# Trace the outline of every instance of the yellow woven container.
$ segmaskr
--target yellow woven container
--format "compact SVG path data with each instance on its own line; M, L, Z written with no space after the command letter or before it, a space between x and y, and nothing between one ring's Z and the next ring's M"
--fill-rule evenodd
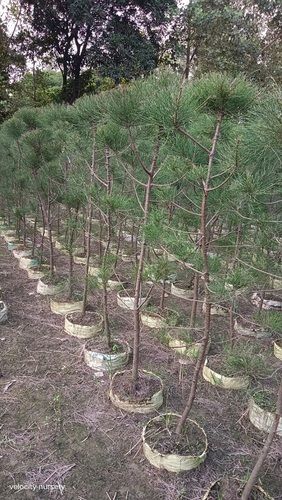
M162 406L163 402L163 384L161 378L149 371L142 370L143 373L148 374L156 378L160 383L160 389L148 399L142 402L135 402L128 400L124 400L120 399L118 395L113 392L113 382L115 378L122 375L125 371L117 372L115 373L111 381L109 395L111 402L117 407L123 410L131 413L135 413L148 414L157 410Z
M265 329L254 324L250 322L245 322L247 323L242 324L236 319L235 318L234 325L234 331L243 336L248 336L253 337L258 339L262 338L266 338L271 336L271 333L266 330Z
M143 325L152 328L162 328L166 326L167 324L166 320L160 315L156 313L152 313L146 312L145 311L141 313L141 320Z
M31 256L32 252L32 250L28 248L24 248L26 249L17 249L13 250L13 256L18 259L22 259L20 258L25 257Z
M273 279L273 288L276 289L282 290L282 279Z
M69 255L69 253L65 247L65 245L58 240L56 240L55 243L55 248L59 250L62 254L67 255Z
M88 348L87 344L85 345L84 352L84 359L86 364L91 368L95 370L109 373L113 373L125 367L129 361L129 357L131 350L127 342L122 342L117 339L113 341L120 344L124 347L124 351L114 354L106 354L96 351L92 348Z
M71 301L73 300L63 302L57 301L54 299L50 299L50 307L51 311L55 314L61 315L65 315L71 313L78 312L82 312L83 306L83 301Z
M274 341L274 353L275 357L281 360L282 360L282 348L280 344L276 341L275 343Z
M193 420L187 419L186 425L192 424L197 426L202 431L205 443L203 451L200 455L188 455L166 454L162 454L156 450L150 447L146 440L146 432L149 423L153 421L160 421L168 416L181 417L180 415L172 413L161 415L150 420L143 429L142 436L144 455L151 464L160 469L164 469L170 472L179 473L185 471L191 470L199 466L206 458L208 443L205 431Z
M24 256L19 259L19 267L22 269L26 270L29 268L30 268L34 267L38 265L38 261L37 258L29 256Z
M228 377L220 374L214 371L207 366L207 358L205 364L203 368L203 378L209 382L213 385L227 389L239 390L240 389L245 389L249 386L250 382L250 377L246 376L240 376Z
M171 285L171 294L177 297L187 300L193 298L193 289L186 289L178 286L177 284L173 283Z
M269 432L273 424L275 414L271 412L267 411L262 408L255 402L252 397L249 402L249 418L252 424L257 428L266 432ZM280 417L277 432L278 435L282 436L282 417Z
M211 315L226 316L228 313L227 309L224 308L219 305L212 304L211 307ZM206 304L207 303L203 302L202 310L205 315L206 312Z
M89 268L88 272L89 276L92 276L97 277L99 275L100 269L101 268L95 267L90 265Z
M121 307L125 309L134 310L134 297L132 296L125 296L121 295L121 292L118 292L117 295L117 304ZM141 305L143 306L148 302L149 298L145 298L147 297L139 299L139 308Z
M28 274L29 279L37 279L37 280L41 278L48 272L50 268L49 265L42 265L40 269L28 268L26 269ZM57 268L54 268L54 272L56 269Z
M203 344L197 342L193 343L189 343L179 339L175 338L170 338L169 341L169 347L173 349L176 354L183 355L189 358L193 359L197 358L200 352L201 346Z
M38 293L42 295L54 295L62 293L65 291L67 284L66 280L62 282L54 285L55 284L46 284L42 281L42 277L38 280L37 287L37 293Z
M69 314L65 316L65 321L64 328L65 332L72 336L74 336L80 338L89 338L93 337L97 335L102 331L103 327L103 318L100 314L96 313L98 320L95 324L91 325L82 325L73 323L68 316L69 316Z

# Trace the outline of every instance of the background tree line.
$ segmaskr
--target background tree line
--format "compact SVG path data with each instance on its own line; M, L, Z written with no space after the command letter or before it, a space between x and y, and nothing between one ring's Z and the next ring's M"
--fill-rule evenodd
M281 14L278 0L236 0L232 2L225 0L191 0L187 6L178 7L176 0L106 0L57 0L51 3L40 0L11 0L8 5L7 15L0 25L0 119L2 120L24 105L45 105L51 102L73 102L83 94L98 92L151 72L160 65L169 65L184 73L186 78L212 71L226 71L231 74L244 73L251 79L263 85L271 81L281 83ZM12 33L8 35L7 22L13 27Z

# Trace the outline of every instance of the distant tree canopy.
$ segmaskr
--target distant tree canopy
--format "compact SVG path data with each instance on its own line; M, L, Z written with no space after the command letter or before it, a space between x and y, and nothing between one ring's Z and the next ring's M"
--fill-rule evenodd
M190 0L189 4L181 8L177 8L177 0L85 0L9 0L8 19L14 27L12 35L8 36L6 24L0 23L0 122L21 106L41 106L53 102L65 101L72 104L78 96L112 88L117 84L149 73L161 63L185 72L186 77L197 76L212 71L227 72L234 75L245 73L248 77L263 85L272 81L281 84L281 17L280 0Z
M57 0L50 2L43 0L21 0L24 21L17 37L17 41L26 53L31 53L43 61L57 64L62 74L62 94L65 101L72 102L83 93L81 75L84 69L91 69L100 68L103 76L109 76L117 82L123 79L129 79L150 71L158 64L158 54L163 32L169 20L168 11L176 7L176 0L133 0L129 1L119 0Z
M25 63L24 58L15 51L10 48L9 39L7 34L5 25L0 22L0 123L7 117L11 110L10 109L11 104L10 101L10 84L13 71L14 73L19 68L23 68Z
M164 61L176 66L180 64L184 69L187 77L192 73L201 74L211 71L227 71L234 74L241 72L258 81L264 82L268 78L274 78L278 84L281 79L281 46L280 42L282 34L281 27L281 0L235 0L231 2L227 0L191 0L188 6L180 10L175 18L171 37L167 40Z

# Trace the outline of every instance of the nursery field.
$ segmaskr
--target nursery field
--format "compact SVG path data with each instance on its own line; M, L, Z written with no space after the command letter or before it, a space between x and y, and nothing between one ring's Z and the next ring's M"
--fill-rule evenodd
M61 498L84 500L148 500L282 500L282 366L281 93L274 85L264 93L246 78L213 73L187 81L171 71L159 71L149 77L94 95L82 97L73 104L20 109L0 126L0 174L5 181L0 186L0 275L1 411L0 415L2 476L0 498Z
M9 306L9 321L1 327L1 471L0 498L23 498L112 499L121 500L130 499L197 500L202 498L209 486L226 472L243 479L265 439L265 432L255 429L248 417L248 402L251 394L249 390L232 391L211 385L201 377L199 391L191 415L205 430L208 436L208 455L206 461L196 469L176 475L171 472L159 471L147 462L142 451L141 431L149 417L126 413L114 407L109 400L109 376L97 377L90 367L86 366L83 357L84 341L66 334L63 327L64 319L50 311L49 299L36 293L37 282L28 278L27 271L19 268L18 262L1 237L1 279L2 295ZM183 367L179 362L179 356L167 347L164 334L158 330L142 327L142 365L162 378L165 390L165 401L159 412L181 412L188 393L194 364L192 359ZM282 450L281 439L275 442L265 464L261 482L276 500L281 499ZM280 361L272 354L272 340L249 340L245 337L236 341L243 351L248 345L259 342L262 359L268 364L265 373L252 382L256 385L265 381L270 386L276 383ZM117 306L116 292L112 291L109 298L112 333L119 332L119 338L132 343L132 313ZM228 326L228 319L213 316L211 354L221 353ZM190 314L190 304L185 300L171 296L166 299L168 305L184 317ZM67 257L55 250L56 264L61 274L67 273ZM88 301L99 310L102 300L101 291L94 290ZM241 304L245 314L253 314L254 307L246 297ZM75 265L75 276L78 281L82 278L82 265ZM17 492L13 485L30 485L30 489ZM151 300L157 304L161 292L156 289ZM51 485L50 489L40 490L41 485ZM123 271L129 270L130 264L123 264ZM37 235L37 246L42 241ZM43 249L47 255L46 240Z

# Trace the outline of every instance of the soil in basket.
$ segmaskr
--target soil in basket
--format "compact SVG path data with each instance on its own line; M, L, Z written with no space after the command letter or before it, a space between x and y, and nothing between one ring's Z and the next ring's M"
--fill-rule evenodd
M112 387L113 391L120 399L135 402L143 402L150 398L157 392L161 389L159 380L154 377L144 373L140 372L137 384L135 393L132 392L132 375L131 371L129 371L117 376L114 378Z
M268 369L265 363L265 359L261 357L260 351L253 348L251 348L251 342L247 345L242 345L239 350L239 344L235 350L225 355L226 354L219 355L219 354L209 357L207 366L217 373L227 377L233 377L249 375L253 375L264 376L268 374Z
M275 412L276 408L276 404L278 389L274 390L276 389L269 387L269 388L262 390L258 390L253 393L253 398L256 404L262 409L269 412Z
M101 337L99 338L88 341L86 345L86 349L89 351L97 352L105 354L109 354L112 355L120 353L124 351L124 347L120 344L116 342L112 342L111 348L110 346L109 348L106 337Z
M81 312L75 313L73 313L68 316L68 318L73 324L77 324L81 326L90 326L98 323L101 319L99 315L91 311L86 311L85 314L79 313Z
M231 377L242 376L243 374L239 371L232 369L232 367L228 366L226 359L219 355L215 355L208 358L208 361L207 366L215 372L222 375L227 377Z
M44 284L49 285L59 285L59 284L64 282L64 278L60 276L55 276L45 275L45 276L41 278L41 280ZM33 269L34 271L34 268Z
M168 418L157 421L152 421L147 425L146 440L150 447L162 454L177 454L182 456L193 455L199 455L205 450L205 441L203 438L203 432L196 425L189 422L184 428L180 436L175 431L179 418L172 416L168 416Z
M78 293L74 292L70 297L68 293L61 294L56 296L55 301L61 303L68 302L77 301L77 302L82 300L82 295Z

